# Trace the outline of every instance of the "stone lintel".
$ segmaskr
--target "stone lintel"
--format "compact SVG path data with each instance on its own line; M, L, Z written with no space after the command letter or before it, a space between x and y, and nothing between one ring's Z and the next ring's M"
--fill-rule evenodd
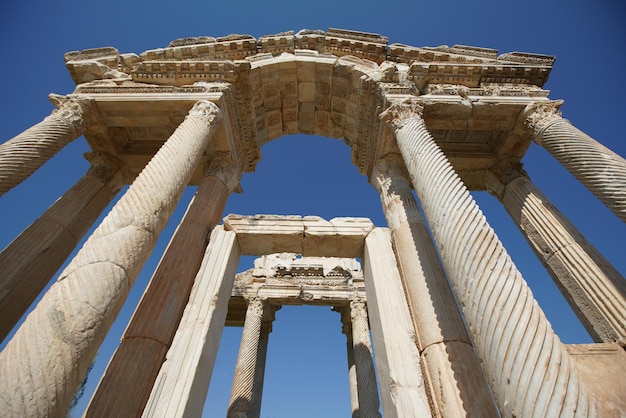
M284 252L300 254L304 256L330 256L348 258L361 257L364 239L374 227L371 221L365 218L335 218L328 221L316 216L305 216L258 215L250 216L231 214L224 218L224 229L236 232L242 254L247 255L261 255Z

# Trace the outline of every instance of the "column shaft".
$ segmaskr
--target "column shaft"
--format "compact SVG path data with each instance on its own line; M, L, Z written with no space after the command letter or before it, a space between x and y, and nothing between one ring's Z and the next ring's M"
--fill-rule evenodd
M162 417L172 418L187 416L197 417L201 416L224 326L240 253L235 231L224 231L223 227L217 226L213 231L201 266L195 280L186 308L163 365L160 370L142 416L147 418Z
M333 310L340 314L342 325L342 331L346 336L346 349L347 353L348 375L350 395L351 405L351 418L359 418L358 386L357 384L356 365L354 355L354 348L352 324L351 313L349 308L343 307L333 307Z
M351 301L350 306L352 338L352 351L356 368L357 389L359 410L357 415L362 418L380 417L379 408L380 405L379 400L370 339L367 311L365 303L359 300Z
M626 345L626 282L616 269L588 242L560 211L554 207L528 177L521 175L513 180L507 185L501 201L570 304L572 308L596 342L619 342Z
M503 416L594 416L595 410L584 385L580 380L573 360L552 330L549 323L533 298L530 290L467 190L428 131L420 115L421 107L407 102L394 104L380 117L393 124L400 150L431 229L478 353L483 363Z
M400 156L388 155L377 163L372 181L380 193L386 220L391 232L392 240L409 306L409 310L415 327L422 366L430 387L430 398L436 415L445 417L456 416L497 417L498 413L480 363L464 324L455 299L440 262L437 253L413 195L404 170L404 164Z
M86 105L76 100L71 99L66 101L56 110L42 121L13 138L0 145L0 196L22 182L69 143L81 135L85 128L84 114L87 109Z
M0 317L4 319L0 324L0 340L3 340L28 309L98 217L114 197L125 181L125 176L122 172L121 163L106 155L98 153L92 153L87 155L93 165L83 177L35 221L8 245L0 254Z
M527 121L529 125L533 130L533 138L535 142L543 147L603 203L623 221L626 222L626 160L572 125L566 120L561 118L556 109L557 102L537 105L529 109Z
M258 350L261 332L261 328L263 313L263 300L256 298L249 300L244 323L244 327L234 374L227 417L232 418L249 418L250 408L252 402L255 378L257 370Z
M221 155L213 159L180 224L177 228L122 338L120 345L114 354L86 412L86 416L138 416L144 408L181 318L206 247L210 230L218 223L231 190L238 182L239 174L228 157Z
M97 352L98 348L123 304L130 289L179 199L212 135L221 116L218 107L208 101L197 102L183 122L155 155L63 272L0 355L0 379L3 383L0 395L4 402L3 409L8 416L64 416L74 394Z
M261 328L261 333L258 345L257 354L256 367L254 379L254 383L252 393L252 398L250 405L248 416L250 418L260 418L260 414L262 402L262 398L264 382L264 375L266 362L268 342L272 324L271 321L264 321Z

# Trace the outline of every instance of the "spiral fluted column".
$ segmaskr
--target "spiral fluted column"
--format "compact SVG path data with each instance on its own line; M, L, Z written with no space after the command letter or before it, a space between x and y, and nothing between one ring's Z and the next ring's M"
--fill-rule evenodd
M261 326L263 317L264 301L258 298L251 298L248 303L237 361L235 368L227 416L229 418L249 418L257 367L258 349L261 333Z
M74 394L97 352L98 348L123 304L131 287L169 218L221 119L221 113L216 105L207 101L199 101L190 111L186 118L138 176L131 186L101 223L26 320L0 355L0 379L3 383L0 389L1 409L6 416L35 416L58 417L64 416Z
M3 340L45 287L101 213L129 178L122 162L106 154L99 152L86 154L87 159L91 162L91 166L82 178L6 247L0 255L0 340Z
M475 202L428 131L421 116L421 107L409 101L395 103L380 116L382 120L391 123L395 131L397 142L458 300L503 416L533 417L557 416L588 417L595 415L595 408L577 371L574 363L535 301L529 288Z
M102 378L86 412L86 417L110 416L138 416L144 408L181 318L206 248L210 231L219 221L230 193L239 183L240 173L228 153L218 153L211 161L198 188L155 271L143 296Z
M622 276L582 235L571 223L548 199L521 170L497 170L495 175L505 188L500 198L504 206L531 246L587 330L596 342L616 342L626 345L626 282Z
M257 353L256 367L252 392L252 396L248 416L250 418L260 418L260 414L262 402L262 398L264 382L265 368L267 356L267 351L269 339L269 335L272 329L272 320L262 321L260 336L258 344Z
M372 349L370 338L367 312L365 302L358 300L354 300L350 302L350 312L352 324L352 332L353 354L356 367L357 388L359 409L359 418L380 417L379 409L380 405L379 400L374 365L372 355Z
M528 108L526 122L533 131L533 138L536 143L543 147L605 205L623 221L626 222L626 160L572 125L568 120L562 118L557 109L561 102L549 102L532 105Z
M90 106L84 101L70 99L62 102L59 108L54 111L42 121L16 136L0 145L0 196L22 182L69 143L83 134L86 126L85 118Z
M376 163L371 182L379 192L387 224L390 229L394 248L411 315L416 332L420 358L429 386L434 415L446 417L461 416L498 417L498 413L478 358L464 324L455 299L440 262L435 248L412 193L402 158L396 154L389 154Z

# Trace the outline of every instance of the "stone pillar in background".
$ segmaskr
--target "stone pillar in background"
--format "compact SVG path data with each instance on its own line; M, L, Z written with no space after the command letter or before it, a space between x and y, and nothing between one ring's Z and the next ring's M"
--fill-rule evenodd
M379 192L387 224L390 230L393 244L416 333L422 368L429 386L434 415L446 417L460 416L475 417L498 417L498 413L478 358L464 324L455 299L426 226L413 196L401 156L394 154L382 158L376 165L371 181Z
M558 109L561 101L537 103L527 108L527 125L532 129L534 141L545 149L603 203L623 221L626 222L626 160L570 124L568 120L562 118Z
M8 416L35 416L64 417L72 398L95 356L99 347L127 297L129 291L175 207L221 119L221 112L215 104L200 100L189 112L186 118L146 166L126 192L94 232L30 315L0 355L0 397L4 402L4 413Z
M224 231L223 226L216 226L212 233L200 268L195 280L188 302L176 333L142 415L146 418L162 417L169 418L188 416L199 417L202 413L227 314L229 301L239 260L240 251L235 231Z
M482 361L502 414L506 416L560 416L587 417L595 414L595 406L578 374L575 364L535 301L529 288L462 182L428 131L421 116L422 107L410 101L393 103L381 116L382 120L393 125L399 148L439 250L477 351Z
M251 418L250 412L253 395L255 379L257 372L258 349L260 340L264 306L264 301L257 297L249 299L248 303L241 340L237 361L235 368L227 416L229 418Z
M248 417L251 418L260 418L264 380L265 368L269 338L272 328L273 316L271 320L264 320L261 325L260 336L257 351L256 367L252 392L252 398L250 405ZM275 309L272 307L267 307L270 309Z
M357 383L356 367L354 355L354 350L353 335L351 313L349 308L345 307L334 307L333 310L339 313L341 317L342 327L342 333L346 335L347 345L348 376L351 405L351 418L359 418L358 384ZM375 410L379 410L377 406Z
M227 153L220 153L213 158L180 224L176 230L124 334L120 345L114 354L86 412L86 417L109 416L138 416L144 408L174 336L190 294L194 279L200 267L210 231L219 221L231 191L238 185L241 174Z
M515 167L505 166L492 170L486 181L488 187L502 202L504 206L583 324L596 342L616 342L626 346L626 282L620 274L582 235L571 223L532 182L519 165Z
M130 180L122 162L102 152L86 154L91 166L83 177L6 247L0 254L0 303L0 340L3 340L32 304L98 217L125 183Z
M395 256L392 249L390 231L385 228L375 228L365 239L363 262L364 278L368 304L368 310L376 356L376 363L383 407L384 417L430 417L431 413L420 366L420 355L415 342L415 333L408 308ZM358 402L362 405L360 396Z
M58 109L54 111L42 121L0 145L0 196L25 180L69 143L84 133L86 126L86 115L91 109L91 105L84 100L68 99L53 96L59 99Z
M356 366L356 373L359 413L360 418L380 417L379 409L380 405L379 400L374 367L372 350L369 331L368 316L365 302L358 300L354 300L350 302L350 308L352 336L354 362Z

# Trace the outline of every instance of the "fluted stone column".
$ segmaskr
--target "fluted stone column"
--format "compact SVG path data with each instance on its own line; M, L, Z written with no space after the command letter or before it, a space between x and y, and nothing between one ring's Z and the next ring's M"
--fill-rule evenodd
M257 370L258 351L261 334L261 328L263 317L264 301L257 297L249 299L248 303L237 361L235 368L227 416L229 418L251 418L250 410L253 396L255 378Z
M359 418L358 386L357 383L356 366L354 356L354 346L352 332L352 323L350 309L346 307L334 307L333 310L339 313L341 317L342 327L342 333L346 335L346 340L349 388L351 404L351 418Z
M85 100L67 99L61 102L58 109L54 111L42 121L16 136L0 145L0 196L22 182L69 143L83 134L86 126L85 117L91 106Z
M248 417L253 418L260 418L260 414L262 402L262 398L264 382L264 378L268 344L269 338L272 328L272 320L262 322L260 336L257 351L256 367L252 392L252 398L250 405Z
M200 417L202 413L228 310L228 302L230 298L239 261L240 251L235 231L224 231L223 226L216 226L211 234L209 243L178 328L142 415L146 418Z
M562 118L558 109L561 101L539 103L528 107L526 112L528 125L533 131L533 138L536 143L543 147L554 157L590 191L623 221L626 222L626 160L570 124L568 120Z
M428 131L421 117L421 107L409 101L395 103L380 116L394 127L398 145L429 224L460 306L503 416L567 416L586 417L595 415L595 407L580 379L573 360L552 330L549 323L535 301L529 288L473 199Z
M200 267L210 231L219 221L231 191L239 184L240 172L227 153L220 153L213 158L180 224L176 230L124 334L120 345L114 354L86 412L86 417L123 416L137 416L143 411L166 354L171 344L190 294L194 279Z
M30 315L0 355L0 379L3 383L0 389L1 408L6 416L38 416L57 417L64 416L74 394L97 352L98 348L123 304L130 289L179 199L221 119L221 113L215 104L201 100L190 111L185 120L165 143L94 232Z
M438 416L498 417L499 415L478 358L464 324L455 299L440 262L437 253L413 195L401 156L392 153L377 162L371 181L380 193L383 209L400 269L400 274L409 304L409 310L415 327L422 366L429 384L433 413Z
M356 367L356 373L358 400L359 409L358 416L362 418L380 417L379 408L380 406L376 381L369 330L368 318L366 306L365 302L357 299L350 302L350 308L352 336L352 341L353 345L352 350Z
M384 417L431 417L431 413L420 366L420 355L415 342L416 338L391 241L391 234L387 228L374 228L365 239L363 262L363 268L367 301L367 309L372 331ZM358 402L362 406L361 395Z
M129 178L122 162L104 153L98 152L85 155L92 165L83 177L6 247L0 254L0 340L4 339L45 287L101 213Z
M587 330L596 342L616 342L626 346L626 282L619 272L599 253L531 181L520 167L503 167L492 171L491 181L487 182L488 186L496 182L493 192L502 202L507 211L521 231Z

